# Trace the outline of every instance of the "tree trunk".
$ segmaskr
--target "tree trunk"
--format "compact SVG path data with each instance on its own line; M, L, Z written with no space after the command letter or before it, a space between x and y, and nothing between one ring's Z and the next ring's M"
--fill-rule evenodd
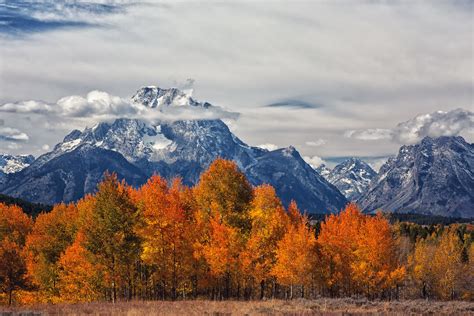
M260 300L263 300L264 296L265 285L265 281L263 280L261 280L260 285Z
M13 290L11 287L9 290L9 298L8 303L9 301L8 305L11 306L12 302L12 296Z
M116 286L115 281L116 280L112 281L112 301L115 305L116 299Z

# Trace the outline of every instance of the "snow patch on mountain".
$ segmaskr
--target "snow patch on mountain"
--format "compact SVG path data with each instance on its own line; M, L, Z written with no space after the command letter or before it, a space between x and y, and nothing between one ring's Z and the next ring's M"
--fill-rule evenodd
M322 164L315 168L315 169L318 173L326 179L327 179L331 172L331 168L330 170L325 164Z
M320 172L326 173L325 177L329 182L337 187L344 195L348 200L355 200L363 194L372 180L377 174L367 163L357 158L349 158L336 166L328 173L324 169Z
M18 172L24 169L30 165L34 161L34 157L31 155L16 155L0 154L0 173L9 174Z

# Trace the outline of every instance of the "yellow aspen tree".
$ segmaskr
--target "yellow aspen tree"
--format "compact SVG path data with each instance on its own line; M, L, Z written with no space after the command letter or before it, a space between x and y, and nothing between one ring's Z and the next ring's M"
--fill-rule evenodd
M270 281L271 276L271 271L276 262L276 253L278 241L282 239L288 222L288 218L285 212L284 208L273 187L269 185L262 185L254 189L254 196L250 208L251 227L250 235L247 241L245 250L242 254L242 258L244 270L244 274L250 278L250 286L256 281L260 286L260 299L264 298L266 284Z
M463 265L461 260L463 248L461 241L456 232L456 227L452 227L445 230L441 236L437 246L431 263L435 280L435 286L434 290L439 298L447 300L456 298L460 291L460 284L463 277Z

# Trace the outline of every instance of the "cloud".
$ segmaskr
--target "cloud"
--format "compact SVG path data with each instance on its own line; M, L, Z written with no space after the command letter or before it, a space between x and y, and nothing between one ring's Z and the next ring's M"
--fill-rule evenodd
M7 141L19 142L23 141L27 141L29 140L29 136L25 133L17 129L9 127L0 127L0 140Z
M439 111L432 113L419 115L407 121L400 123L393 129L381 129L349 130L345 132L344 136L348 138L353 138L361 140L370 140L368 141L387 139L404 144L411 144L419 142L425 137L455 136L465 132L470 132L474 131L474 112L458 108L451 111Z
M465 131L470 132L474 131L474 112L458 108L449 112L439 111L429 114L419 115L407 121L398 124L393 131L393 138L400 143L406 143L410 144L418 142L426 136L434 137L447 136L456 136Z
M271 151L275 150L279 148L277 145L269 143L265 143L267 144L262 144L257 146L257 147Z
M19 144L15 142L11 142L7 144L7 148L11 150L18 150L22 148L23 147Z
M265 107L283 107L299 109L312 109L319 108L322 106L321 105L309 102L303 100L293 99L286 99L279 101L275 102L265 105Z
M52 106L40 101L28 100L30 101L25 101L13 103L7 103L0 106L0 112L23 113L42 113L44 114L55 111Z
M203 107L199 106L171 106L158 110L139 103L131 102L130 100L109 94L105 92L96 90L88 93L85 97L76 95L64 97L60 99L54 104L49 104L39 101L28 101L12 103L7 103L0 106L0 112L5 112L26 114L30 113L67 118L79 118L96 121L113 119L123 117L141 119L151 121L203 120L224 119L238 119L239 113L228 111L220 107L216 106Z
M308 141L304 143L307 145L313 147L317 147L325 145L327 142L326 140L322 139L318 139L314 141Z
M314 169L318 167L323 164L327 164L327 162L320 157L318 156L311 156L313 157L307 156L303 156L303 159Z
M392 130L388 129L377 129L355 130L349 130L344 133L345 138L353 138L361 140L375 140L388 139L392 139L393 135L392 134Z
M236 1L206 2L161 0L135 5L128 2L101 0L68 1L64 0L22 1L6 1L14 5L24 3L20 11L41 24L14 27L20 30L22 38L0 35L0 104L33 99L52 106L62 96L77 95L85 97L90 90L106 91L112 95L125 97L137 87L159 82L162 86L171 86L188 78L196 79L194 95L213 104L223 105L232 111L241 113L237 124L232 127L238 137L249 144L302 144L301 155L310 156L388 155L398 151L398 143L389 139L369 142L343 137L345 130L365 130L371 128L390 128L420 113L431 113L437 110L449 111L457 107L471 109L473 97L472 80L472 11L458 1L432 1L429 6L419 1L357 1L357 5L348 6L338 1L299 1L289 7L287 1ZM43 144L54 145L73 128L81 129L90 124L85 117L72 121L64 115L2 112L0 116L11 126L19 128L31 137L20 153L33 152ZM124 10L101 14L96 9L72 8L79 3L113 3ZM304 141L314 139L315 135L328 141L323 147L305 146ZM64 4L60 9L32 8L40 2L47 5ZM82 26L63 26L70 22L86 24ZM41 25L51 26L45 33ZM469 134L468 142L474 140L474 134ZM281 106L263 107L273 103ZM46 122L51 128L44 129Z

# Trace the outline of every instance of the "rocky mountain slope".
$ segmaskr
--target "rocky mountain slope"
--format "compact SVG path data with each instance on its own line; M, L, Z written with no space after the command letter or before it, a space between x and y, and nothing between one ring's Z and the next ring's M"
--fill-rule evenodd
M365 192L371 181L377 174L367 163L357 158L350 158L335 166L325 177L328 181L337 187L345 196L348 200L355 201Z
M377 177L373 180L365 194L359 198L358 202L365 211L371 212L378 209L403 213L416 213L456 217L474 217L474 144L468 143L460 136L454 137L424 138L419 144L401 147L397 157L389 159L381 168Z

